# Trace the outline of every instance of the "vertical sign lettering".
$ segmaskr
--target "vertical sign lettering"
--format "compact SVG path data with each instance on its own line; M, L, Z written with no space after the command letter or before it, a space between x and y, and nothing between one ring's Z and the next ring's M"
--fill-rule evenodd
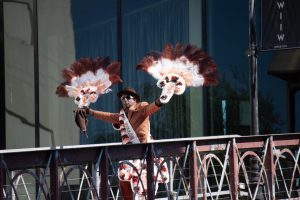
M299 23L300 15L299 8L300 10L300 0L262 0L261 6L262 11L261 28L261 49L264 50L281 49L300 48L300 27Z

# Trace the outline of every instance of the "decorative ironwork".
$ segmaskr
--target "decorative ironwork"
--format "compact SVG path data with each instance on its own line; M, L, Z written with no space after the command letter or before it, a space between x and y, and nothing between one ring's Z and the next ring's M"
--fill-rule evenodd
M15 150L0 150L0 199L64 199L111 199L115 200L123 198L118 186L118 168L121 162L131 166L136 173L140 182L142 171L137 169L129 160L140 159L147 164L147 183L141 183L146 199L205 199L219 200L223 199L255 199L258 193L258 188L261 187L264 199L300 199L300 134L280 134L278 135L250 136L224 136L201 138L191 138L171 140L160 140L145 144L122 145L118 143L108 144L71 146L52 148L42 148ZM163 174L159 171L166 162L168 166L170 179L169 183L158 185L153 177ZM249 181L254 172L250 169L250 163L254 158L258 164L258 168L255 172L259 179L254 185ZM160 158L165 159L159 164L153 161ZM158 170L154 170L154 164Z

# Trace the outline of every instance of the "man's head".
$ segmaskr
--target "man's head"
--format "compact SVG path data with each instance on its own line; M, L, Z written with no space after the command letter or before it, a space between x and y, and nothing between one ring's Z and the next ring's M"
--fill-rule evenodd
M120 99L122 103L124 109L128 108L134 105L138 102L140 101L140 97L139 96L133 88L129 87L125 87L125 88L117 93L117 95Z

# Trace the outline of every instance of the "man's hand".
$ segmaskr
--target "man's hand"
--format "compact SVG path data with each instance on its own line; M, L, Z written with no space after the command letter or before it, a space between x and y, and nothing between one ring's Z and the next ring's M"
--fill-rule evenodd
M159 107L160 107L164 104L160 101L160 98L157 98L155 101L155 105Z
M86 129L88 123L87 116L89 113L89 108L85 107L81 108L77 108L74 112L75 121L77 125L83 133L86 133L87 129L87 127Z

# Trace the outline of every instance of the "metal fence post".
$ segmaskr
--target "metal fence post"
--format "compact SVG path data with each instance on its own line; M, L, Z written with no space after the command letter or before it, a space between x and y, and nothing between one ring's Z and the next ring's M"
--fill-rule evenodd
M200 186L201 186L203 187L199 189L202 191L203 199L204 200L208 199L207 198L206 191L207 191L206 184L207 176L206 167L206 163L202 163L202 168L200 170ZM202 157L201 159L203 160Z
M236 143L235 139L232 139L232 143L230 147L229 158L229 179L230 187L231 199L236 200L238 200L238 158L237 153L235 147L236 147Z
M51 160L50 169L50 199L53 200L58 200L59 198L59 185L58 168L58 152L59 151L55 150L51 153L53 154L53 159Z
M103 152L100 163L100 172L101 176L100 185L100 196L102 200L108 199L109 190L108 181L108 175L109 171L108 166L108 148L106 147L104 147Z
M0 158L0 199L4 199L4 192L3 194L4 186L5 174L3 164L2 166L3 155L1 155Z
M266 171L268 183L268 190L270 197L271 200L275 200L275 180L274 182L275 176L275 166L274 162L273 147L273 137L272 135L269 139L269 143L267 149L265 164Z
M153 200L155 199L155 195L154 180L154 166L153 159L154 159L152 151L153 151L153 144L149 144L148 147L147 155L146 159L147 165L147 199L149 200Z
M196 141L193 141L192 146L191 150L190 148L189 161L189 165L190 183L190 199L197 199L198 197L198 181L197 164L197 150Z

